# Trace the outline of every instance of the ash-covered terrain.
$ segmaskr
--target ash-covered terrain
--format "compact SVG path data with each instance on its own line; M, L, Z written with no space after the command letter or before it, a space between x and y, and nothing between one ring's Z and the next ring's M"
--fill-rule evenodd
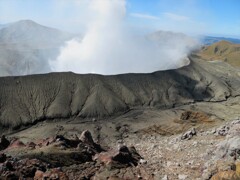
M240 91L239 46L228 42L220 42L204 47L198 51L195 46L197 42L185 34L159 31L146 36L158 45L155 48L164 54L157 62L162 63L164 67L174 67L164 65L173 63L169 57L184 56L184 59L178 59L179 63L175 68L147 73L128 73L116 75L84 74L79 74L71 72L52 72L52 61L56 61L65 67L72 61L64 62L65 58L71 58L71 47L84 47L80 40L75 42L75 38L80 36L67 33L40 25L32 21L26 20L0 26L0 76L0 115L0 179L53 179L130 180L138 179L153 180L163 180L240 179L240 166L239 162L240 150ZM144 67L144 62L134 63L134 67ZM103 65L96 60L93 64L97 67ZM118 68L130 66L129 64L121 64ZM159 68L156 63L148 67ZM83 56L76 53L73 59ZM107 54L106 58L111 58L113 54Z
M108 76L89 74L82 75L71 73L55 73L14 77L1 77L0 102L0 120L2 137L0 143L1 152L0 159L1 178L14 179L22 178L39 179L45 178L50 179L199 179L218 179L226 176L230 179L239 179L239 165L237 161L239 157L239 130L240 70L224 62L210 62L202 60L194 56L190 56L190 64L179 69L155 72L148 74L127 74Z
M208 63L190 56L191 61L188 66L175 70L161 71L148 74L126 74L111 76L105 76L92 74L80 75L72 73L53 73L42 75L34 75L18 77L4 77L0 78L1 87L0 94L1 103L0 116L0 120L2 127L15 128L44 120L53 119L84 118L104 118L127 112L137 108L155 108L164 109L200 101L211 102L220 102L239 95L240 91L239 71L225 64L212 63Z

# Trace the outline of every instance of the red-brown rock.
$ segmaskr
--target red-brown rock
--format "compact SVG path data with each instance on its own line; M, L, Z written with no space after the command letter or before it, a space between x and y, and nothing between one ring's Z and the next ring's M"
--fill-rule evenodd
M8 147L8 149L15 148L19 148L26 147L26 145L21 141L17 139L14 139L14 141L13 139L11 143Z
M38 171L36 171L34 178L34 180L50 179L53 180L67 180L69 179L66 174L59 170L60 169L55 168L53 169L52 169L46 172Z

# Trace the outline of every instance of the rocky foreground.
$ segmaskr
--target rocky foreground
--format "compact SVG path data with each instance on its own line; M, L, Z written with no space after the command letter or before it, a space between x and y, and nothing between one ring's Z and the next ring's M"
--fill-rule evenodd
M156 134L144 135L141 142L134 141L129 139L128 143L136 143L136 148L138 151L145 159L148 163L148 171L153 170L155 179L184 179L188 180L197 179L201 180L216 179L240 179L240 166L239 162L240 152L240 119L238 118L229 122L225 122L218 126L207 130L201 129L197 130L193 128L181 134L167 137L160 136Z
M73 139L68 139L63 136L58 136L40 140L37 142L29 142L25 144L18 139L12 139L11 142L2 136L0 144L1 151L0 156L0 178L5 179L65 179L124 179L137 179L141 178L146 179L153 179L153 174L147 172L144 166L146 162L133 146L128 147L123 145L113 149L105 149L93 141L90 131L83 131L80 137L76 137Z
M206 130L193 127L182 133L174 135L159 134L156 127L152 127L138 133L132 134L126 134L124 139L114 143L110 143L109 146L99 144L94 141L89 131L84 131L79 135L72 136L67 138L62 135L41 139L34 141L22 142L20 138L2 136L0 143L0 177L3 179L64 179L121 180L142 179L149 180L153 179L160 180L191 180L196 179L213 180L226 179L231 180L236 179L240 179L240 165L239 161L240 153L240 118L236 117L235 119L225 122L224 121L217 126ZM209 117L204 114L197 112L187 111L181 114L179 121L204 121L211 124Z

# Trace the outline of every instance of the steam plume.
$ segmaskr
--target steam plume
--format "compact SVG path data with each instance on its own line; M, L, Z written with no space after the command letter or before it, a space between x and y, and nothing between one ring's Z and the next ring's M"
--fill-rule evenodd
M86 33L82 40L74 39L67 42L65 46L61 48L60 54L56 60L50 62L52 71L72 71L78 73L89 73L112 74L135 72L150 72L167 69L176 68L185 64L184 60L191 49L196 47L195 42L190 40L183 35L179 35L166 36L166 33L160 33L147 37L139 37L134 34L132 29L126 25L125 21L126 11L126 0L91 0L88 6L90 17L85 17L90 19Z

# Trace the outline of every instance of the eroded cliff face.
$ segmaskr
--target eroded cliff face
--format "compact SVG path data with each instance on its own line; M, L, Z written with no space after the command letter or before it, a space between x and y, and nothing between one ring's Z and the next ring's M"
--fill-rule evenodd
M82 75L68 72L64 73L53 73L47 74L16 77L4 77L0 78L0 123L2 127L8 127L13 128L34 123L40 120L49 119L69 118L75 116L84 118L88 117L92 118L107 117L128 111L129 109L137 107L148 107L165 108L190 103L196 101L223 101L230 96L235 96L240 95L240 85L239 70L233 68L224 63L215 63L204 62L198 59L191 58L191 62L188 66L175 70L161 71L148 74L126 74L110 76L106 76L90 74Z

